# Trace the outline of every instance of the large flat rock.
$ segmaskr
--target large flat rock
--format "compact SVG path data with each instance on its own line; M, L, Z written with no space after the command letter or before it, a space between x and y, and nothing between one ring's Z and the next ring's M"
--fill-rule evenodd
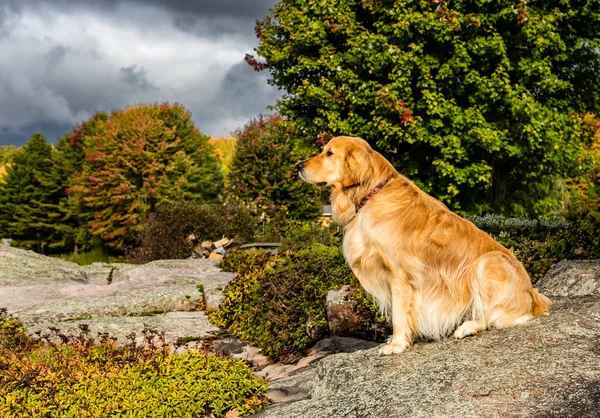
M140 265L95 263L89 266L82 266L69 262L10 247L0 246L0 305L19 318L32 332L54 326L64 332L75 330L81 323L89 324L93 337L98 332L108 332L122 341L129 332L139 332L146 325L166 334L169 341L185 336L200 337L217 330L201 312L174 314L174 312L196 311L204 292L213 295L218 292L236 275L221 271L212 260L201 259L175 260L163 260Z
M261 417L309 418L316 417L528 417L600 417L600 296L598 289L600 261L559 263L541 282L539 289L553 300L554 305L550 316L536 318L526 324L506 330L490 330L462 340L447 339L437 342L420 341L407 352L390 356L380 356L376 347L352 353L332 355L321 360L311 381L301 383L310 388L309 399L273 405L261 413Z

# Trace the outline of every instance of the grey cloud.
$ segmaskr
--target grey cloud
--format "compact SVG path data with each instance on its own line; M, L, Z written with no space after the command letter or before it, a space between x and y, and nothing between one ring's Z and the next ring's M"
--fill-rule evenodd
M53 66L60 62L66 55L69 50L70 49L60 43L56 45L51 47L48 51L46 55L49 65Z
M23 143L38 129L52 141L98 110L120 109L129 104L161 102L179 102L191 111L197 125L204 133L220 136L242 127L249 118L267 110L267 105L273 105L280 92L267 84L268 73L255 73L243 60L244 50L250 51L256 42L253 30L254 21L267 13L276 0L211 0L207 1L111 0L98 1L50 0L0 0L0 50L11 51L0 58L0 128L0 144ZM22 16L38 16L29 22L43 22L40 31L47 30L48 36L42 38L21 34L17 44L1 37L3 29L9 34ZM83 15L92 15L105 32L91 31L75 32L53 31L54 18L76 21ZM106 38L121 40L109 31L111 27L125 27L141 44L107 44ZM153 51L150 55L137 54L139 48Z
M160 90L148 81L147 77L147 73L143 67L138 68L137 65L133 65L129 67L120 68L119 73L122 81L130 85L141 88L143 90Z
M228 70L219 87L220 94L214 98L210 107L206 107L202 113L198 115L201 130L212 131L219 130L231 133L235 130L242 127L250 118L256 116L260 113L267 113L271 112L268 107L274 105L281 94L278 89L267 84L267 74L255 72L243 59ZM223 120L227 121L227 124L223 125Z
M278 0L164 0L96 0L92 1L88 0L5 0L3 2L14 9L19 9L29 7L38 7L41 5L46 5L57 8L66 9L71 9L79 7L88 9L112 9L126 3L133 3L149 5L160 7L168 11L212 17L219 16L249 17L258 19L268 12L268 10L276 4Z

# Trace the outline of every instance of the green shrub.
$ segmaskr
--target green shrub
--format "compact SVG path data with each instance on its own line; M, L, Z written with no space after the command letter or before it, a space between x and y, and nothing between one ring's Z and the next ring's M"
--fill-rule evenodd
M265 354L277 359L292 360L305 353L316 340L308 334L307 327L315 331L312 336L327 334L328 330L326 311L326 296L328 291L349 284L355 291L356 306L365 322L359 329L353 330L350 334L364 336L384 335L385 322L374 305L367 296L345 262L341 251L336 247L329 247L316 244L308 248L294 252L290 252L265 260L256 256L237 256L235 264L240 266L244 273L231 282L224 290L224 299L217 311L211 315L211 320L231 333L258 346ZM258 265L252 267L249 262L254 257Z
M513 251L515 255L523 264L534 282L542 278L553 264L563 259L600 258L600 220L589 212L570 222L549 221L542 219L508 218L498 215L487 215L483 217L469 219L475 224L485 231L502 244Z
M258 250L251 250L247 251L240 251L227 254L219 266L223 270L229 272L236 272L240 276L244 276L254 271L259 271L263 269L269 261L274 257L272 254Z
M134 343L135 335L131 336L131 343L119 348L110 337L103 336L99 344L89 338L84 325L79 336L65 336L55 329L52 335L18 345L0 345L0 417L40 416L49 417L89 417L112 416L151 417L180 416L223 417L229 411L235 410L242 416L253 414L269 403L263 394L267 389L266 382L251 373L244 361L218 357L199 351L189 351L175 355L160 341L155 343L156 332L144 329L145 343L139 346ZM7 321L15 321L4 314L0 319L0 330ZM63 341L59 344L53 341L57 338Z
M569 224L567 228L561 230L551 236L548 241L549 250L557 259L590 258L600 258L600 218L596 215L592 213L582 214L582 215Z
M128 251L132 261L138 263L142 263L160 259L178 259L190 257L191 249L186 239L192 232L197 238L214 240L226 236L230 238L235 237L243 241L248 241L252 239L255 233L257 222L252 216L249 210L241 206L233 205L204 205L187 202L177 202L160 207L150 218L137 238L137 245Z
M479 217L467 218L479 228L491 234L496 235L503 233L531 238L539 237L553 233L568 227L568 223L543 219L515 218L508 218L501 215L493 214L489 214Z

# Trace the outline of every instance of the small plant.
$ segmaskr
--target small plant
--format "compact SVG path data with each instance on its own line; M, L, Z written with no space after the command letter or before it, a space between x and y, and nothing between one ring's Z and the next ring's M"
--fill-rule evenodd
M225 270L237 269L239 276L227 285L224 291L224 299L219 308L210 317L215 324L224 328L230 333L255 344L268 356L286 361L295 359L305 353L310 346L316 342L316 336L328 333L326 306L326 297L329 290L339 289L343 285L350 284L355 291L356 307L364 322L358 329L352 330L349 334L367 337L384 336L386 324L375 306L366 295L346 264L340 249L317 244L295 252L288 252L276 257L259 252L238 253L226 256L223 263ZM315 331L308 335L307 324Z
M176 416L221 417L234 410L241 416L256 413L269 403L263 393L267 390L266 382L251 373L244 361L220 357L201 351L186 351L175 356L164 340L164 335L147 328L142 331L143 343L137 344L135 332L128 336L129 343L122 347L117 346L114 339L106 334L100 334L98 343L90 337L87 325L80 325L79 335L65 335L55 328L34 338L27 337L23 325L4 310L0 312L0 417L40 416L49 417L87 417L110 416L153 417Z

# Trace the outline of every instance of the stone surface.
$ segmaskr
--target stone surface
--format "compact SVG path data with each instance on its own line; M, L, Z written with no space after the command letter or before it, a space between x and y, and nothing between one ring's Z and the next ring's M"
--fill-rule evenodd
M362 318L355 313L353 292L350 286L344 286L338 290L330 290L327 295L326 303L328 324L330 332L334 334L341 334L350 330L358 326L364 322Z
M550 316L536 318L526 324L509 329L485 331L476 336L461 340L447 339L437 342L418 341L408 352L390 356L379 356L377 348L328 356L319 361L311 381L305 375L299 383L299 393L308 389L309 399L273 405L261 413L261 417L489 417L598 417L600 409L600 298L597 292L597 273L600 269L600 262L561 262L541 282L539 291L552 297L554 305ZM281 390L274 381L269 383L275 397L285 401L282 392L292 393L289 384Z
M540 292L550 297L554 296L567 297L576 297L592 295L600 298L600 260L582 260L578 261L568 260L563 260L551 268L538 286Z
M212 261L200 259L176 260L163 260L140 265L95 263L89 266L82 266L55 258L42 256L33 252L0 245L0 307L5 307L23 321L31 332L45 329L49 326L56 326L64 331L76 329L82 323L89 324L93 337L98 332L108 332L122 341L131 331L138 332L146 325L166 334L167 340L172 341L180 337L201 337L217 330L201 312L179 312L197 310L198 303L203 297L198 288L198 284L214 298L218 298L218 293L236 274L221 271ZM112 270L112 281L108 285L108 277Z

